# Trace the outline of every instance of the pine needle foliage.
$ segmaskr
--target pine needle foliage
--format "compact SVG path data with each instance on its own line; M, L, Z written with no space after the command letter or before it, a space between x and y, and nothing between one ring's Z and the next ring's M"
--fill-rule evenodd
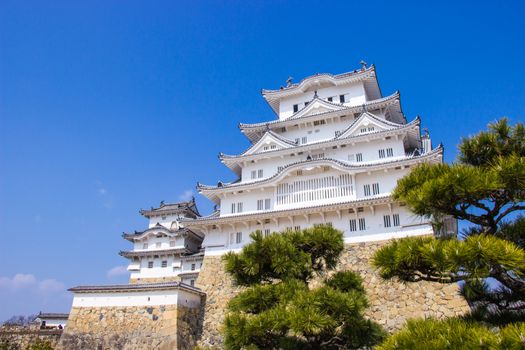
M227 316L224 324L225 348L232 349L350 349L369 348L383 339L385 334L379 325L364 318L363 313L368 304L360 276L350 271L334 273L331 277L327 277L330 270L334 269L344 248L342 232L328 226L321 225L299 231L288 231L277 233L264 237L261 232L257 231L251 235L252 243L246 245L240 253L228 253L224 258L226 270L237 284L247 288L229 302ZM313 277L324 277L324 282L318 288L310 288L309 283Z
M394 198L407 204L416 214L436 220L449 216L470 222L471 226L463 232L462 239L408 238L393 242L378 251L372 261L384 278L398 277L406 281L428 280L449 283L464 281L463 294L474 308L484 308L494 315L515 311L525 317L525 218L518 213L525 211L525 127L521 122L511 126L505 118L488 126L488 130L462 140L459 149L460 153L457 162L450 164L423 164L399 181L393 193ZM491 286L486 282L488 277L495 282Z
M400 331L387 339L384 343L377 347L376 350L437 350L448 349L481 350L521 350L525 349L525 323L516 323L507 325L500 330L483 324L457 318L454 318L443 321L433 319L421 320L414 320L408 321L407 325Z

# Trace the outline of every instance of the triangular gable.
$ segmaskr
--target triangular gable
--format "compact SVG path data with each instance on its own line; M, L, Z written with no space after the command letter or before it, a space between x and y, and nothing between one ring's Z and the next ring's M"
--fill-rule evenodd
M307 105L290 117L289 119L293 119L311 115L315 115L329 112L334 111L342 110L348 108L344 106L331 103L327 101L322 100L316 97Z
M248 155L268 151L272 150L276 150L294 147L296 145L295 142L280 136L272 131L267 131L258 141L240 155Z
M377 117L369 112L364 112L345 130L337 137L338 139L361 135L361 134L365 134L382 131L394 129L403 126L400 124L394 123Z

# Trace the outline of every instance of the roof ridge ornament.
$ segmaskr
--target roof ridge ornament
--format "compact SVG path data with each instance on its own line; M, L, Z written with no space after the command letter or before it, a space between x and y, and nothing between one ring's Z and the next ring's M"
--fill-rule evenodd
M293 77L289 76L286 81L287 87L289 87L293 85Z
M268 121L265 125L266 129L265 128L266 132L270 132L270 129Z
M363 71L366 70L367 66L367 65L366 61L362 60L360 62L361 66L361 70Z
M317 98L318 98L318 94L316 89L314 92L314 99Z
M366 113L368 112L367 108L366 103L363 103L362 106L362 113Z

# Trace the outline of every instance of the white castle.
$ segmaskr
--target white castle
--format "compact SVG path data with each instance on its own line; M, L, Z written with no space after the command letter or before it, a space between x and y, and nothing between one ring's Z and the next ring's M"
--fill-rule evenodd
M371 242L411 236L435 234L429 219L415 215L402 203L394 201L391 194L398 180L420 163L441 163L443 159L443 146L433 147L428 133L422 135L419 116L408 122L402 111L399 91L383 97L376 75L375 67L362 62L361 69L339 75L317 74L295 83L289 78L286 86L276 90L262 90L262 95L278 118L274 120L253 124L240 124L239 128L252 144L238 155L219 154L220 161L236 175L237 180L228 183L220 181L214 186L197 184L197 191L215 204L216 210L208 216L200 216L194 201L170 204L162 203L159 207L139 212L149 220L149 227L142 232L126 233L122 236L133 243L133 249L119 253L129 259L130 284L114 286L89 286L72 288L74 295L73 308L92 307L156 306L172 303L196 307L204 293L194 286L206 256L219 256L231 251L237 251L250 242L250 233L259 230L265 235L275 231L298 230L317 224L328 224L343 232L345 243ZM457 228L454 220L447 220L444 233L454 233Z

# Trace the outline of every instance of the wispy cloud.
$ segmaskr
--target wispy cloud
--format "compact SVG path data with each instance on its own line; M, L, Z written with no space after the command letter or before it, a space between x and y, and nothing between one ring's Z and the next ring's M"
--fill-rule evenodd
M109 209L113 208L114 204L113 197L110 193L106 186L104 186L102 182L98 181L96 183L97 189L97 193L98 197L102 200L102 204L105 208Z
M184 191L178 196L179 200L186 201L191 200L194 195L193 191L194 190L188 189Z
M126 266L115 266L107 271L107 277L110 278L116 277L129 274Z
M28 289L39 292L43 294L47 294L61 292L65 290L64 283L60 282L55 279L45 279L40 281L32 274L17 273L12 277L0 277L0 290L9 291L13 292Z

